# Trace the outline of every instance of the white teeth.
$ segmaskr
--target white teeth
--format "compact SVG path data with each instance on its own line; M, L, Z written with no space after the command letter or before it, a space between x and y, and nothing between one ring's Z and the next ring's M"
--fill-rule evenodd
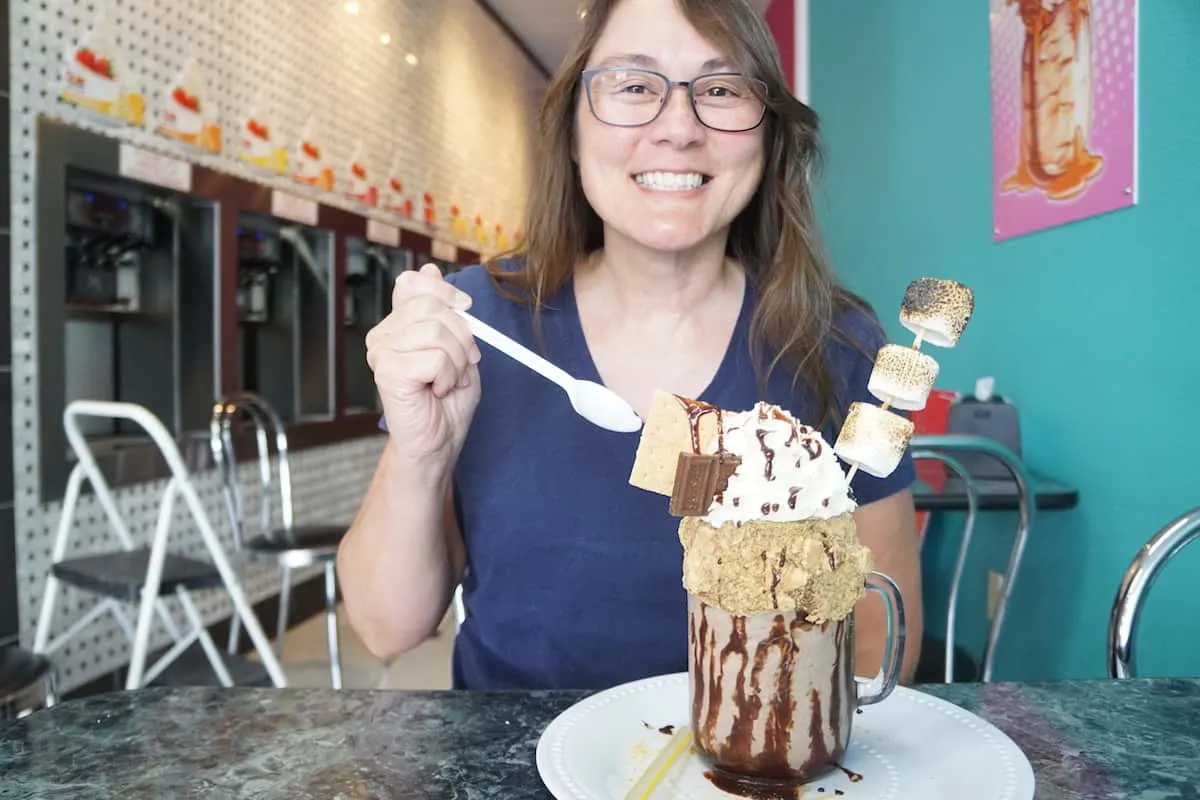
M684 173L649 172L636 175L635 179L638 184L655 190L668 191L675 191L690 190L698 188L704 183L704 177L699 173Z

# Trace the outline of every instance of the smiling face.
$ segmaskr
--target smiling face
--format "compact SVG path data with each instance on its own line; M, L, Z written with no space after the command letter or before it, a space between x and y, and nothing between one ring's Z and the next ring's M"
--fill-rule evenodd
M730 224L750 201L759 184L764 158L763 127L736 133L714 130L702 124L692 109L686 89L678 87L671 91L665 107L654 121L637 127L620 127L601 122L590 109L586 92L581 91L577 110L577 158L582 186L590 204L604 223L606 244L618 236L646 249L661 252L681 252L726 239ZM675 81L690 81L702 75L735 70L735 66L688 22L673 0L623 0L613 11L588 61L588 69L612 66L655 70ZM722 84L704 94L716 98L729 94ZM620 91L642 94L645 87L631 84Z

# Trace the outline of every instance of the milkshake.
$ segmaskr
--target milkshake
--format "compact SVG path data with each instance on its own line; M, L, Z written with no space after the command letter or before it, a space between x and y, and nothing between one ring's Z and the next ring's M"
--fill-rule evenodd
M852 513L855 509L840 462L820 432L795 420L787 411L764 402L738 414L674 395L660 395L649 418L633 481L665 488L655 477L654 450L670 439L686 443L677 456L670 493L672 512L682 517L678 532L683 548L683 584L688 594L688 638L691 720L696 748L713 769L714 778L726 786L783 781L794 785L835 769L848 744L855 708L892 691L903 646L902 604L893 583L873 573L871 552L858 541ZM895 617L883 684L875 696L858 697L854 679L853 608L869 587L881 589Z
M857 539L851 483L858 470L882 479L899 466L915 430L911 420L896 411L923 409L939 371L936 361L919 351L923 342L950 349L956 345L974 311L974 292L956 281L923 277L908 284L899 320L916 335L911 347L881 346L866 388L881 404L853 401L834 444L784 409L763 401L739 413L666 392L658 392L643 426L629 484L670 498L669 513L682 519L677 530L683 549L682 582L687 593L690 714L694 745L718 786L766 797L775 786L794 787L836 769L847 748L856 708L885 700L896 686L906 642L903 598L892 579L873 570L872 553ZM889 617L881 671L865 685L855 681L854 606L869 590L880 594Z

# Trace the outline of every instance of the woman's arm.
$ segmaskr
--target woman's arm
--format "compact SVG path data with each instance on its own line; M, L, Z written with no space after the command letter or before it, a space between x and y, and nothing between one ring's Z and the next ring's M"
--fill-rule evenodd
M914 680L923 634L923 618L920 549L913 498L910 490L906 489L882 499L860 506L854 513L858 536L861 542L872 551L875 571L885 574L897 583L903 597L906 620L906 646L900 677L900 683L909 684ZM869 592L855 607L856 673L861 676L872 676L877 673L882 662L887 626L886 608L881 597L875 592Z
M465 550L455 517L447 480L431 481L412 475L394 454L390 443L384 450L377 470L353 525L339 548L337 566L346 612L353 628L373 655L384 659L418 646L432 634L443 618L465 567Z

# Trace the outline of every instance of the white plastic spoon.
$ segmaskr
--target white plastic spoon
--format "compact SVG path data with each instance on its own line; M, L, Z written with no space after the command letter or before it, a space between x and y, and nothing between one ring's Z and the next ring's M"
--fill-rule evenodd
M574 410L583 418L602 428L616 432L635 432L641 429L643 423L631 406L618 395L599 383L574 378L561 369L465 311L455 310L467 322L472 334L539 374L558 385L565 391Z

